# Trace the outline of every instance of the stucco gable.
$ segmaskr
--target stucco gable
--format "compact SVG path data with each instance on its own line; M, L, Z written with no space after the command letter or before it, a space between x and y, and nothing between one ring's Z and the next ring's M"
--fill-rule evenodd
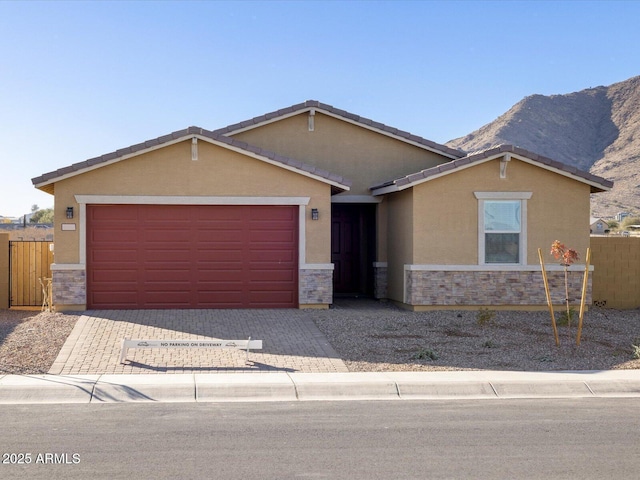
M336 192L349 190L351 181L341 176L304 163L223 135L215 132L193 126L163 136L121 149L41 175L32 179L32 183L38 188L49 193L53 193L53 186L55 182L143 154L161 148L191 139L202 140L237 152L320 181L330 184Z
M214 133L230 136L288 118L292 116L307 112L317 111L372 131L439 154L447 158L455 159L464 156L463 152L398 129L320 102L316 100L307 100L305 102L262 115L215 130Z
M590 173L512 145L501 145L485 150L470 153L465 157L440 165L370 187L373 195L380 195L403 190L433 179L448 175L473 166L502 157L508 162L512 158L531 164L587 184L591 187L591 193L595 193L610 190L613 186L613 182Z

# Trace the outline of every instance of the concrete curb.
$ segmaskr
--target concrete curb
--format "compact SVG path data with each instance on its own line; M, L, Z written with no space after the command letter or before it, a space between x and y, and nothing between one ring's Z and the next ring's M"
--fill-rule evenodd
M455 372L400 372L315 374L311 373L204 374L96 375L61 376L57 375L0 375L0 404L63 403L175 402L234 402L350 400L425 400L547 398L640 397L640 370L617 370L613 371L542 372L471 371Z

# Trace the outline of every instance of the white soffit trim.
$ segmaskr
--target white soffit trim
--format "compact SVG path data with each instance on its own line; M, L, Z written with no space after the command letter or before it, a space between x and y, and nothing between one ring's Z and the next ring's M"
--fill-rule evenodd
M461 157L456 156L411 140L406 138L361 122L347 118L335 113L323 109L318 107L305 107L305 108L292 112L274 117L267 120L244 127L225 133L228 137L281 120L312 111L319 112L323 114L351 124L386 136L417 147L452 159L456 159Z
M233 196L144 196L122 195L75 195L76 201L80 204L149 204L172 205L308 205L311 197L255 197Z

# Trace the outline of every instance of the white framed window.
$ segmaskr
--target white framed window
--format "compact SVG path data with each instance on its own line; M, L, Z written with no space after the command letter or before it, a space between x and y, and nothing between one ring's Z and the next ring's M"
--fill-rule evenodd
M527 201L531 196L532 192L474 192L478 202L478 260L480 265L527 265L526 255L527 231Z

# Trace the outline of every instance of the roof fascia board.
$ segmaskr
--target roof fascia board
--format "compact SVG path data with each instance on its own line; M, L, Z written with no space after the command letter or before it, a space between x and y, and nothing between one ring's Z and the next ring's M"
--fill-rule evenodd
M315 110L327 115L351 124L355 125L400 141L437 154L448 158L455 159L461 158L461 157L452 155L437 149L433 148L427 146L411 140L377 128L339 115L332 112L327 111L317 107Z
M116 158L70 172L35 185L38 188L50 184L112 164L166 147L194 138L216 145L235 152L270 164L293 172L339 188L345 191L349 191L350 187L335 181L315 175L310 172L295 168L241 148L216 140L200 134L188 134L181 137L131 153L126 154Z
M603 191L608 191L612 189L598 183L573 174L564 170L553 167L513 152L500 152L486 158L443 172L435 174L429 176L401 186L393 185L386 186L372 191L372 195L376 196L404 190L428 181L472 167L508 155L525 163L553 172L580 182L599 189Z
M161 144L156 145L131 153L126 154L119 157L92 165L66 173L46 181L34 185L35 188L39 188L65 179L110 165L117 163L124 160L157 150L186 140L195 136L197 136L192 134L179 138L170 140Z
M516 158L519 160L529 164L543 168L547 170L586 184L594 187L599 189L603 191L608 191L612 189L599 183L591 181L583 177L575 175L570 172L547 165L517 154L518 153L511 153L512 158Z
M233 130L223 134L227 136L231 136L247 131L272 123L304 113L308 112L312 110L325 112L323 109L316 107L304 107L299 110L282 114L250 125Z
M340 115L326 110L321 107L304 107L299 110L285 114L228 132L224 135L231 136L281 120L312 111L326 115L351 124L400 141L448 158L455 159L461 158L459 156L455 156L442 151L419 143L398 135L379 129L375 127Z

